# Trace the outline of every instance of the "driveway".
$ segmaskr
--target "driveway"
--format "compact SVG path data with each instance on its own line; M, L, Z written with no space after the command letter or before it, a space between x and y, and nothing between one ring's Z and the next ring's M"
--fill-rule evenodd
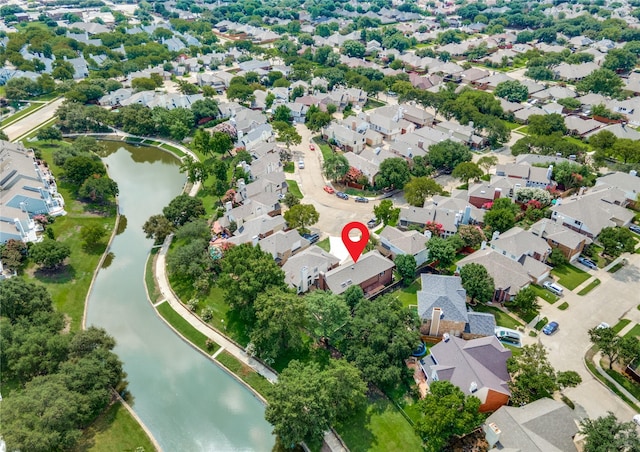
M628 264L613 275L601 269L588 271L601 280L601 284L584 296L580 296L575 293L565 289L563 297L553 305L541 301L542 306L541 315L558 322L561 328L552 336L547 336L541 333L536 339L526 336L525 343L539 342L547 349L550 362L557 371L573 370L579 373L584 381L578 387L565 390L565 394L578 405L584 408L589 417L594 418L605 415L610 410L622 421L630 421L634 413L631 408L593 377L586 368L583 361L585 353L591 346L587 331L603 321L613 326L622 318L626 316L640 323L640 312L636 308L640 301L640 256L636 254L627 255ZM556 307L566 301L570 306L564 312Z

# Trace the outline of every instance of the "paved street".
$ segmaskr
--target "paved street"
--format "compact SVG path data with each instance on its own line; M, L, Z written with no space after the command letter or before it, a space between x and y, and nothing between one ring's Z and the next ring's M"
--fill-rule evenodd
M587 331L603 321L614 327L621 317L626 317L636 322L640 322L640 312L636 307L640 302L640 254L625 254L628 264L614 274L602 270L588 271L603 282L584 297L565 289L563 297L553 305L541 301L542 307L541 315L558 322L561 328L552 336L547 336L541 333L537 338L525 337L525 343L533 343L538 341L548 349L550 363L559 371L574 370L581 375L584 382L577 387L563 391L569 398L584 408L589 417L593 418L605 415L607 411L612 411L621 421L629 421L635 412L618 397L591 376L583 361L585 353L591 345ZM569 308L563 312L557 308L564 301L568 302Z
M53 117L57 109L63 102L65 98L60 98L51 102L47 105L31 114L20 119L16 122L4 128L3 130L7 135L10 141L16 140L16 139L37 128L37 126L47 121Z

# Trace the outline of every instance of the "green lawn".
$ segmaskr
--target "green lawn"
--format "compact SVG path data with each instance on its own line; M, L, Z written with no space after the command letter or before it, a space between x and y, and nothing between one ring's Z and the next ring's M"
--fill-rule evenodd
M589 273L579 269L570 264L555 267L550 273L558 278L558 283L571 291L584 282L590 277Z
M318 136L313 139L313 140L320 149L325 160L331 155L333 154L333 152L329 144L327 143Z
M479 304L471 309L478 312L493 313L495 317L497 326L498 325L506 328L515 329L524 325L508 314L501 310L493 306L488 306L483 304Z
M631 320L624 318L623 318L615 325L612 328L616 334L617 334L628 325L631 321Z
M92 425L85 430L77 445L73 450L78 452L82 451L99 452L111 452L134 451L141 447L145 452L150 452L156 450L150 440L137 422L120 402L117 402L112 405L94 421Z
M558 306L558 309L563 310L565 310L569 308L569 306L568 302L566 302L562 303L562 304Z
M293 194L296 198L301 199L303 198L303 195L297 183L297 181L288 179L286 181L287 183L289 192L293 193Z
M511 122L504 120L502 120L502 123L510 130L514 130L521 126L521 124Z
M550 321L545 317L544 317L536 324L534 328L539 331Z
M295 166L294 162L286 162L283 167L284 172L289 173L294 173L295 171Z
M606 270L610 273L614 273L621 269L624 265L622 262L619 262L608 270Z
M57 217L51 227L57 240L69 245L71 249L71 255L64 266L58 270L50 272L43 272L33 267L28 268L25 276L34 278L45 286L51 294L57 309L71 317L71 330L76 331L80 329L84 310L85 300L94 273L115 224L115 208L110 208L114 216L102 216L86 210L89 205L75 200L68 184L60 182L58 186L58 190L65 200L66 216ZM89 248L85 247L80 237L79 232L83 226L96 224L101 226L108 232L100 245ZM49 167L55 176L59 176L62 170L54 165L52 155L54 149L58 149L60 145L45 145L41 142L36 142L32 144L41 150L43 159L49 163Z
M335 428L352 452L367 451L379 451L383 452L400 450L415 451L422 450L422 442L408 421L388 399L380 397L369 401L366 407L356 412L347 420L336 425Z
M214 343L211 347L207 347L207 338L204 334L197 330L175 311L167 301L157 306L157 310L167 322L173 326L179 333L207 354L213 354L220 346Z
M610 370L607 364L601 363L603 370L619 384L632 394L636 399L640 399L640 385L629 378L619 373L614 370Z
M187 154L181 150L171 145L163 143L160 147L164 149L168 150L174 153L179 157L183 157Z
M411 305L417 305L417 292L421 287L420 279L416 279L410 286L403 288L395 292L396 297L400 300L403 306L407 307Z
M327 252L330 252L330 242L329 237L326 238L316 243L316 245Z
M625 334L625 337L637 337L639 340L640 338L640 324L636 324L634 327Z
M266 399L268 400L270 396L270 392L272 388L272 384L266 379L251 368L239 361L232 355L226 351L222 351L216 358L219 362L249 385Z
M588 285L578 292L578 295L584 296L600 284L601 282L600 280L596 278L590 283Z

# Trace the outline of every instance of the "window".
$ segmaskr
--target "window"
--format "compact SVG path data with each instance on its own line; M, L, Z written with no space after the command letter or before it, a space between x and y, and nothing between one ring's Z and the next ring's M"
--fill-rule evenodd
M381 277L385 275L386 271L384 271L380 273L379 276Z

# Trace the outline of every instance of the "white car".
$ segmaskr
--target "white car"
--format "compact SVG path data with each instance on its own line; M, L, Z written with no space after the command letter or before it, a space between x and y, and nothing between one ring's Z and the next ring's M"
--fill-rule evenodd
M610 328L610 326L609 324L605 322L602 322L595 328L598 329Z
M636 424L640 426L640 414L637 414L633 416L632 421Z

